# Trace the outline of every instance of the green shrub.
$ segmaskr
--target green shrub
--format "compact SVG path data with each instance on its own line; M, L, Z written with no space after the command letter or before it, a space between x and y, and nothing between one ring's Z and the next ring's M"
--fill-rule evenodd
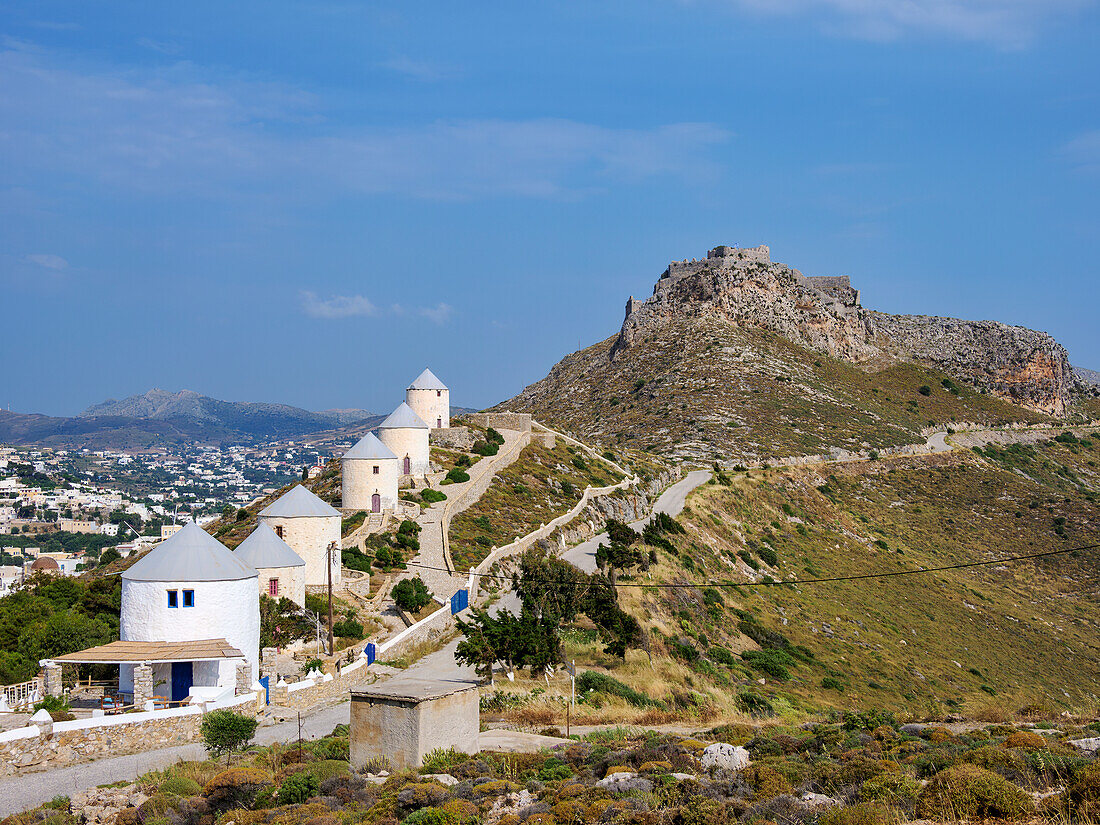
M758 651L747 651L741 654L742 659L752 667L782 681L788 681L791 677L789 667L795 664L794 658L785 651L776 649L765 649Z
M436 807L425 807L412 812L402 821L401 825L451 825L451 819L448 813Z
M324 663L320 658L312 658L305 661L300 668L300 673L305 674L314 670L323 671Z
M244 749L251 742L258 724L255 718L223 708L209 712L203 717L200 728L200 733L205 746L210 753L216 756Z
M421 500L428 504L437 503L446 500L448 496L440 491L432 489L425 489L420 493Z
M582 672L577 678L576 687L582 693L596 691L621 698L625 700L634 707L644 708L649 707L663 707L662 703L658 702L639 692L609 675L590 670Z
M337 636L344 638L358 641L364 637L365 633L364 627L359 621L352 617L348 617L338 622L334 622L333 631Z
M921 385L918 390L919 393L924 396L931 396L931 387L927 385Z
M921 789L920 783L909 775L904 773L886 772L866 780L861 787L860 795L863 800L884 802L900 807L907 807L917 799Z
M431 594L424 582L418 577L404 579L396 584L391 591L395 603L402 609L414 613L418 612L431 602Z
M279 805L286 805L303 803L318 793L320 784L315 776L310 773L298 773L292 775L285 780L279 788L276 794L276 799Z
M499 445L495 443L491 443L484 440L477 440L472 447L472 452L482 456L495 456L499 451Z
M212 807L222 810L229 810L235 808L249 807L259 792L270 783L270 776L265 772L255 768L232 768L217 774L204 786L202 793ZM212 711L207 718L213 715L222 711Z
M720 646L712 646L707 651L707 657L718 663L729 667L733 667L737 664L737 660L731 652L725 648Z
M469 474L462 469L455 467L450 470L445 477L445 481L452 483L463 483L469 481L470 477Z
M158 788L158 793L187 797L195 796L200 794L202 790L202 786L196 781L188 777L180 776L173 776L163 781Z
M1024 791L1003 777L972 764L958 764L946 768L935 775L921 793L918 800L917 813L921 817L949 821L986 818L1018 819L1033 814L1034 807L1031 797Z
M452 747L447 748L435 748L426 755L420 770L421 774L442 773L448 771L469 758L467 754Z
M844 692L844 684L838 679L831 676L824 676L821 681L821 687L825 689L834 690L838 692Z
M763 547L758 552L759 557L767 564L772 567L777 567L779 559L777 552L774 549L767 547Z

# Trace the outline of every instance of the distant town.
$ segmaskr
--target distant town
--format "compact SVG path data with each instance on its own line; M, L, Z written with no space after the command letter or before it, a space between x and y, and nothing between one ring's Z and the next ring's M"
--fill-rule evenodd
M167 454L134 454L100 450L53 450L34 447L0 446L0 595L6 594L33 572L41 571L70 576L108 563L164 539L191 520L205 525L226 510L244 506L297 478L317 474L333 453L328 447L280 441L261 445L225 447L196 446Z

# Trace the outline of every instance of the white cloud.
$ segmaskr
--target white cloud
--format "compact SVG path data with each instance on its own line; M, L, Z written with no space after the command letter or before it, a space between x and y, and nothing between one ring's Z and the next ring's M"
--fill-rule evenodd
M1100 128L1080 135L1067 143L1062 149L1062 154L1080 170L1090 172L1100 172Z
M311 291L302 290L300 294L301 308L308 317L328 320L355 317L376 317L386 314L398 317L413 315L425 318L436 324L443 324L454 314L454 307L442 302L438 303L434 306L426 306L409 309L399 304L393 304L383 311L363 295L322 297Z
M403 75L411 79L424 82L435 82L456 75L457 71L450 67L428 61L418 60L404 56L398 56L379 63L382 68L397 74Z
M378 310L370 300L361 295L347 296L334 296L323 300L312 291L301 291L300 295L303 312L310 317L322 319L338 319L359 316L373 317L379 314Z
M62 257L54 254L29 254L24 257L27 262L32 263L41 267L57 271L66 270L69 265L68 261Z
M357 194L452 200L492 197L573 198L662 176L697 182L713 170L708 152L730 135L708 123L677 123L634 129L555 119L501 120L449 120L390 127L344 127L327 120L318 99L298 88L240 78L213 77L187 62L139 72L73 64L51 52L8 41L0 53L0 163L9 173L9 185L39 188L54 179L129 190L156 196L167 193L224 199L275 195L296 201Z
M1093 0L726 0L743 9L766 15L784 15L807 14L816 15L826 27L838 33L863 39L889 41L910 33L945 35L966 40L988 42L1004 48L1018 48L1030 42L1040 26L1049 20L1066 16L1093 4Z
M432 307L420 307L417 313L437 324L443 324L450 318L453 313L453 307L445 303L441 302Z

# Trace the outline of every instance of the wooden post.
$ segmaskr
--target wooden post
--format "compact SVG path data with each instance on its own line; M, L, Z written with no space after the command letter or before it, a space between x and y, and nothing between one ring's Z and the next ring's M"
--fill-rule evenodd
M326 551L326 560L328 591L328 652L330 656L334 654L333 621L332 586L332 556L336 543L332 541Z

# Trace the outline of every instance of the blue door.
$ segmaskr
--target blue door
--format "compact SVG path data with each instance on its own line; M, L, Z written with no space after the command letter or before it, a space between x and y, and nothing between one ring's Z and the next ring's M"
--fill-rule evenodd
M190 689L193 684L193 662L173 662L172 667L171 692L171 701L178 702L187 698Z
M264 689L265 693L265 704L270 704L270 676L264 676L258 680Z

